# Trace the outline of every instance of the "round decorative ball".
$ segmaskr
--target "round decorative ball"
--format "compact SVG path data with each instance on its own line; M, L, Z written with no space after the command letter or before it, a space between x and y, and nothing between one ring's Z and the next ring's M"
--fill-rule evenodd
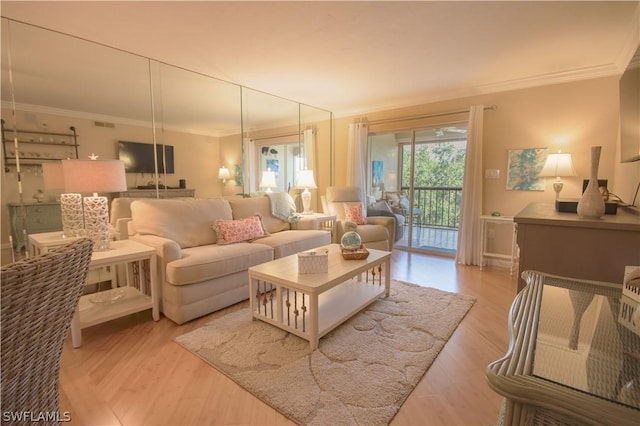
M344 234L341 239L341 245L344 249L351 250L356 250L360 248L362 244L362 240L359 234L353 231L349 231Z

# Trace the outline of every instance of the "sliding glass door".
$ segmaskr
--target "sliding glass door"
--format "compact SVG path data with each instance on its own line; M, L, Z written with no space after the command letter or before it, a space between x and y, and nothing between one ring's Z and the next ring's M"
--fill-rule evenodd
M396 242L396 248L415 251L430 252L450 256L455 255L459 222L466 143L466 124L452 125L374 134L370 135L370 152L372 172L381 162L383 167L379 186L375 187L375 177L372 173L372 192L377 198L387 200L397 212L401 213L404 219L402 235ZM385 171L385 164L389 164Z

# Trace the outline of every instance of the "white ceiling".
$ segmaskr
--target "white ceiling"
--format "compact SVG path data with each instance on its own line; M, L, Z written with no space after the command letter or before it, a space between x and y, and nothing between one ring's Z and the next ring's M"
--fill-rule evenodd
M220 2L214 1L182 2L19 2L1 1L2 16L70 34L334 112L337 116L354 115L372 111L550 83L621 74L640 43L640 1L536 2L381 1L295 2Z

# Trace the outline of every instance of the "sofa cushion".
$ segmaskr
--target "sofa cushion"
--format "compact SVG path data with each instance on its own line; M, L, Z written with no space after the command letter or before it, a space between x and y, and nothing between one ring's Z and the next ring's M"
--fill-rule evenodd
M291 226L289 222L277 218L271 214L271 209L268 197L259 197L253 198L230 199L229 201L232 211L233 219L239 219L251 216L257 213L261 215L266 230L271 234L286 230L290 230Z
M362 204L358 203L354 204L346 203L344 205L345 216L345 220L352 222L358 225L363 225L367 224L367 220L365 216L364 218Z
M218 219L227 220L233 219L230 206L228 201L220 198L190 198L186 199L137 199L131 203L132 221L135 232L142 235L150 234L174 240L182 249L216 243L218 237L212 227L213 223Z
M246 218L233 220L216 220L213 227L217 234L217 244L228 244L246 241L250 241L270 235L264 228L260 214L256 214Z
M236 244L222 245L215 244L206 246L187 248L183 250L183 258L167 263L166 270L166 281L172 285L181 286L205 281L225 276L242 271L246 271L249 267L273 260L273 249L267 245L241 242Z
M331 243L331 235L328 231L318 230L291 230L275 233L270 235L257 241L259 245L267 245L273 248L274 254L274 258L276 259L329 244Z

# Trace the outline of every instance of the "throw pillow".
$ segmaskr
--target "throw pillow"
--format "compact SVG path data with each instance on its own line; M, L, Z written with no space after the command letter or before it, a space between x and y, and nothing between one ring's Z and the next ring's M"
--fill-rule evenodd
M217 244L228 244L246 241L251 241L270 235L263 226L261 215L257 214L246 218L234 220L218 220L214 223L213 227L217 234Z
M366 217L363 216L362 205L360 204L356 204L350 205L346 204L344 205L345 215L345 220L352 222L358 225L363 225L367 224Z

